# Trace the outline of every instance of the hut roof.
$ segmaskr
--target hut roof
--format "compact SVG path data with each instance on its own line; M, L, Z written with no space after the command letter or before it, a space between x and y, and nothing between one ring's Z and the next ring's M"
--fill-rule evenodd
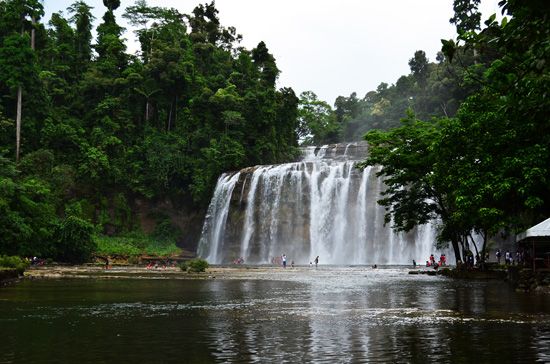
M519 242L526 241L530 241L550 242L550 218L549 218L521 233L516 236L516 241Z

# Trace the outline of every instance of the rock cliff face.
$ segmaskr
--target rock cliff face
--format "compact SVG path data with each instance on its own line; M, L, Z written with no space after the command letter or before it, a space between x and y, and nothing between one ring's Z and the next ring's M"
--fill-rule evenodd
M173 226L177 227L183 234L177 238L177 245L184 250L184 254L193 254L197 248L197 243L200 239L202 230L202 223L204 222L205 210L182 204L175 204L169 200L151 202L144 200L136 199L133 203L133 207L141 228L146 233L152 233L158 221L158 217L168 218Z
M250 167L235 173L224 174L220 177L206 216L198 249L198 255L215 264L229 263L241 256L248 264L266 264L285 253L290 261L294 260L298 264L307 264L317 256L325 264L410 264L413 258L420 262L432 253L433 232L429 225L407 235L397 234L384 225L384 211L376 202L381 196L383 185L380 179L376 177L377 167L368 167L363 170L356 168L357 162L365 158L368 148L365 143L353 143L304 148L302 160L289 164Z

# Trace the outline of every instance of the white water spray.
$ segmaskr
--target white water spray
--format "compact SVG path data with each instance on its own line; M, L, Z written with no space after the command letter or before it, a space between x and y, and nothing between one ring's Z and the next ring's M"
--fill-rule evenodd
M354 165L366 155L358 151L358 143L344 146L326 146L319 148L310 147L305 150L303 160L295 163L249 168L236 174L224 174L219 179L204 224L198 254L213 264L229 263L242 256L246 264L266 264L285 253L290 261L306 265L318 255L322 264L356 265L365 264L410 264L413 259L422 263L433 251L434 234L431 226L423 226L408 234L395 233L388 226L384 226L384 209L377 204L384 187L380 178L376 177L379 167L367 167L361 171Z

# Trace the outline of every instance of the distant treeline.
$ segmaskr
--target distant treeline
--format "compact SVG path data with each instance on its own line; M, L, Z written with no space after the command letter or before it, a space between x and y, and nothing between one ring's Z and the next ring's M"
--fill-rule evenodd
M309 91L300 94L300 135L304 144L317 145L345 141L354 141L361 140L367 131L375 129L387 130L400 126L400 120L406 116L407 110L411 110L420 119L427 120L433 117L454 117L461 103L481 86L475 76L480 74L486 65L493 61L497 55L492 52L477 53L472 48L460 46L452 61L441 52L437 53L436 62L430 62L423 50L417 50L409 61L411 73L400 77L394 84L381 83L376 90L370 91L360 99L355 91L348 96L337 97L332 108L328 103L318 99L314 92ZM481 66L471 75L472 68L477 65Z

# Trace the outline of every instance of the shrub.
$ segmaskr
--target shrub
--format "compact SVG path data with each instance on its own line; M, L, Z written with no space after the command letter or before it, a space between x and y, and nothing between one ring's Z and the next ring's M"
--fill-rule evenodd
M94 228L89 222L74 216L69 216L56 226L55 233L55 237L57 252L57 260L72 263L82 263L88 261L93 253L96 249L96 244L92 237Z
M183 261L178 264L179 268L183 271L187 271L188 270L188 266L187 262Z
M142 249L140 248L142 245L141 241L137 241L131 238L121 237L95 236L94 239L97 245L97 249L96 253L100 255L115 255L130 256L134 256L138 255L142 253Z
M134 265L136 265L140 263L140 258L137 256L133 255L128 258L128 263Z
M190 272L204 272L209 265L207 261L203 259L198 258L196 259L191 260L187 263Z
M117 255L134 256L144 254L156 256L168 256L180 254L181 249L176 246L174 241L159 241L141 232L132 232L119 236L112 236L112 237L100 235L95 236L94 239L97 244L97 253L103 255Z
M0 267L9 268L13 268L17 270L18 274L22 275L25 270L25 269L29 267L29 262L17 256L9 256L1 255L0 258Z
M163 219L159 219L151 235L155 239L161 241L175 241L181 233L180 229L176 226L174 226L169 218L165 218Z

